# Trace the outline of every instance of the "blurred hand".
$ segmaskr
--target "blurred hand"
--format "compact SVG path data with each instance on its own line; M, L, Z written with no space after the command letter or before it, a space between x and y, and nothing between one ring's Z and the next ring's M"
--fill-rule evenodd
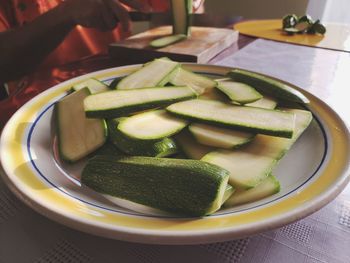
M83 27L96 28L102 31L108 31L114 29L119 22L121 24L123 31L130 31L130 20L129 16L128 11L122 4L124 4L134 9L144 12L148 12L151 8L149 6L138 0L70 0L66 0L63 4L65 9L68 13L68 16L72 19L73 23L83 26Z
M195 13L199 12L203 12L204 5L204 1L206 0L194 0L192 1L193 3L193 12Z

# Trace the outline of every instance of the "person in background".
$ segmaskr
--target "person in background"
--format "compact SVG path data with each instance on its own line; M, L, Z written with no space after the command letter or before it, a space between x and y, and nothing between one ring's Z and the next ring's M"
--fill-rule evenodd
M15 79L27 73L38 66L45 67L59 66L89 55L105 52L108 44L128 35L130 31L130 22L128 14L128 7L149 13L151 7L148 1L134 0L125 0L119 1L111 0L12 0L0 2L0 43L0 81L6 81Z
M108 45L130 35L130 22L128 11L134 9L143 12L161 12L169 9L169 0L163 0L38 0L0 0L0 94L5 92L5 86L10 97L0 102L0 128L12 114L26 101L48 87L43 87L35 74L50 74L56 81L52 85L81 74L78 70L69 73L59 70L59 67L92 55L107 53ZM202 4L203 0L194 0L194 8L198 9Z

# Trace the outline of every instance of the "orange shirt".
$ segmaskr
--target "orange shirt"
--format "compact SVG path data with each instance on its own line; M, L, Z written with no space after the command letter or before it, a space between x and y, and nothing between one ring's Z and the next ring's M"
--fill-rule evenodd
M79 60L84 57L107 52L108 44L120 40L123 36L118 28L109 32L102 32L92 29L85 28L78 26L69 33L61 44L50 54L36 71L18 81L9 83L10 96L6 99L0 101L0 131L5 123L16 110L27 101L47 88L63 81L91 71L91 68L72 68L70 62ZM62 0L0 0L0 32L5 31L11 28L20 26L31 21L62 2ZM142 0L148 2L154 11L160 12L168 9L168 0Z
M49 67L56 66L68 63L90 55L107 52L108 44L115 42L129 35L127 34L122 35L121 31L118 27L114 30L109 32L101 32L97 30L77 26L74 30L73 29L55 51L48 56L42 66ZM23 25L33 20L37 17L58 5L63 1L61 0L0 0L0 32L9 29L9 28ZM142 0L149 3L153 10L158 11L163 11L167 9L169 4L167 0Z

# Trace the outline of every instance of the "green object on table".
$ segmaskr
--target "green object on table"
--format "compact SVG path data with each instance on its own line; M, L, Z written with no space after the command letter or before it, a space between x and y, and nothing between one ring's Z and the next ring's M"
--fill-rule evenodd
M294 14L287 14L289 15L285 15L282 19L282 26L285 30L285 28L290 28L295 26L298 21L298 17Z
M311 16L306 14L298 18L295 14L287 14L289 15L285 15L282 19L282 30L289 35L294 35L295 33L304 34L302 33L315 34L320 34L322 35L326 33L326 29L324 25L321 24L319 19L318 18L315 22Z

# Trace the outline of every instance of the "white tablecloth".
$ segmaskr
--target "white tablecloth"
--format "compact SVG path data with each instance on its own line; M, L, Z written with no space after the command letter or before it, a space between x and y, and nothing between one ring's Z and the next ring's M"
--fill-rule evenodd
M281 263L314 263L318 262L343 263L350 263L350 185L335 200L321 210L306 218L295 223L276 230L249 237L244 239L206 245L176 246L146 245L106 239L93 236L73 230L56 223L33 211L16 198L0 179L0 263L43 262L51 263L106 262L144 262L148 263L167 262L218 262L251 263L264 262ZM342 83L350 77L350 54L285 44L263 40L257 40L238 52L219 62L220 65L233 66L254 70L286 80L304 88L323 99L337 111L350 126L350 109L345 102L349 100L349 95L337 96L330 96L326 90L322 92L322 85L336 89L341 85L349 85L349 81Z

